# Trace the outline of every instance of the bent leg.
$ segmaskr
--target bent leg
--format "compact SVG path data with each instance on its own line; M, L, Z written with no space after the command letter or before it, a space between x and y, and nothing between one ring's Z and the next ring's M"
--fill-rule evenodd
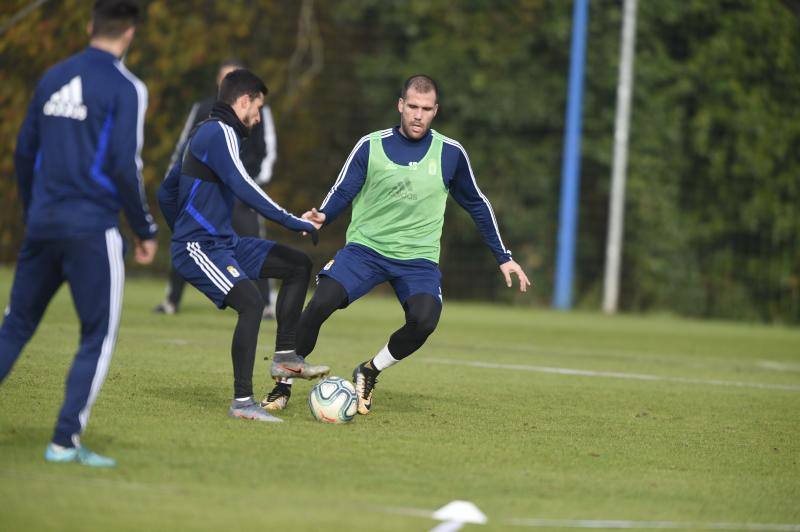
M326 276L321 276L316 291L301 315L297 330L297 354L305 358L312 352L316 344L321 326L330 316L334 311L347 305L348 299L346 290L338 281Z
M404 304L406 322L403 326L392 334L387 346L388 351L395 361L399 361L417 351L434 331L440 318L442 306L439 299L430 294L421 293L410 296ZM376 357L377 364L376 369L381 370L394 362L388 359L383 360Z

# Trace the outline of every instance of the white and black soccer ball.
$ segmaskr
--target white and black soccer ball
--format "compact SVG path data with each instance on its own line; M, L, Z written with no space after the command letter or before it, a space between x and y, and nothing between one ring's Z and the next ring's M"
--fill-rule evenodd
M352 383L339 377L333 376L325 379L313 386L308 396L308 402L309 408L314 418L322 422L340 424L352 421L357 412L357 398L356 391Z

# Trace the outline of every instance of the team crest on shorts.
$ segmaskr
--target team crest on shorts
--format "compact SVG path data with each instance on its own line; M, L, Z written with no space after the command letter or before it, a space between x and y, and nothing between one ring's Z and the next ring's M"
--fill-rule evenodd
M240 274L239 272L234 266L230 265L227 267L228 272L234 277L236 278L240 276Z
M332 259L324 266L323 270L327 271L328 270L331 268L335 261L336 260Z

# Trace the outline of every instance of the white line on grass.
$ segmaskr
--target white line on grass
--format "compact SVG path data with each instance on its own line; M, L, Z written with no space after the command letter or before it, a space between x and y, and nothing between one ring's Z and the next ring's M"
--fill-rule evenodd
M754 365L762 369L800 371L800 364L782 363L767 361L752 363L748 361L724 361L718 358L696 353L673 353L600 349L574 348L555 346L538 346L526 344L511 344L503 346L505 351L550 356L554 355L560 356L619 359L665 363L673 367L677 365L695 368L715 368L738 369L746 372ZM444 343L440 346L453 351L471 351L486 352L492 349L492 345L476 344L462 344Z
M764 360L765 361L760 361L757 365L763 368L778 371L791 371L800 372L800 364L784 363L777 362Z
M742 382L711 379L700 379L631 373L598 371L527 365L491 363L484 362L449 359L427 358L427 362L439 364L465 366L486 369L498 369L578 376L614 378L648 381L674 382L688 384L714 385L790 391L800 391L800 386L749 382Z
M175 339L165 339L159 340L163 343L166 343L174 345L186 345L190 344L190 341L185 339L177 338L173 338Z
M540 519L511 519L506 522L512 525L534 527L563 528L614 529L664 529L697 530L734 530L757 531L800 531L800 525L796 524L731 523L709 523L687 522L657 521L600 520L574 520Z
M685 530L732 530L757 531L800 532L800 524L731 523L713 523L662 521L603 520L577 520L526 518L524 519L505 519L505 523L516 526L552 528L607 529L662 529ZM405 507L383 507L379 509L387 513L433 519L434 510Z

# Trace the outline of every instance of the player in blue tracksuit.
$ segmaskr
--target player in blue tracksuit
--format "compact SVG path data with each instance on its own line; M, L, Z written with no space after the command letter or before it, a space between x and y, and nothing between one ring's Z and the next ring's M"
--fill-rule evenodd
M262 410L253 398L252 376L259 328L265 303L256 281L276 277L283 280L276 307L277 330L275 355L272 365L272 377L315 378L330 370L324 366L309 366L295 354L295 331L307 290L312 263L304 253L272 241L238 236L230 225L235 197L253 208L261 215L294 231L310 233L316 243L318 225L291 215L271 199L250 177L239 156L240 142L259 119L267 89L263 82L249 70L241 69L229 73L221 82L217 101L212 109L210 117L195 128L180 159L167 174L158 194L160 207L173 232L171 251L173 267L189 282L201 291L221 309L230 306L239 313L231 349L234 377L234 399L228 412L229 416L262 421L281 421Z
M123 209L136 237L136 261L145 264L151 262L156 252L156 228L144 196L140 158L147 93L144 84L126 69L121 59L133 39L139 6L129 0L98 0L93 8L90 47L49 69L38 84L17 140L15 164L27 231L18 258L10 300L0 332L0 382L4 379L35 331L50 300L63 282L68 282L81 325L80 345L66 381L65 399L45 459L54 462L76 462L93 466L114 466L114 461L81 447L80 438L107 373L117 337L124 283L123 242L118 229L118 212Z
M240 154L243 165L255 182L262 187L271 180L273 166L276 159L276 138L273 120L269 106L265 104L262 108L259 122L255 124L242 144ZM193 104L188 117L174 150L167 170L169 171L183 154L183 149L190 134L200 122L207 119L216 101L216 94ZM262 221L255 211L237 199L234 205L232 217L232 225L238 236L265 237L266 230ZM172 267L164 300L155 307L154 312L173 314L178 312L186 280ZM222 63L217 71L216 85L217 89L223 78L231 71L245 67L241 62L231 59ZM270 282L259 283L267 305L264 316L268 319L274 319L275 301L271 299Z

